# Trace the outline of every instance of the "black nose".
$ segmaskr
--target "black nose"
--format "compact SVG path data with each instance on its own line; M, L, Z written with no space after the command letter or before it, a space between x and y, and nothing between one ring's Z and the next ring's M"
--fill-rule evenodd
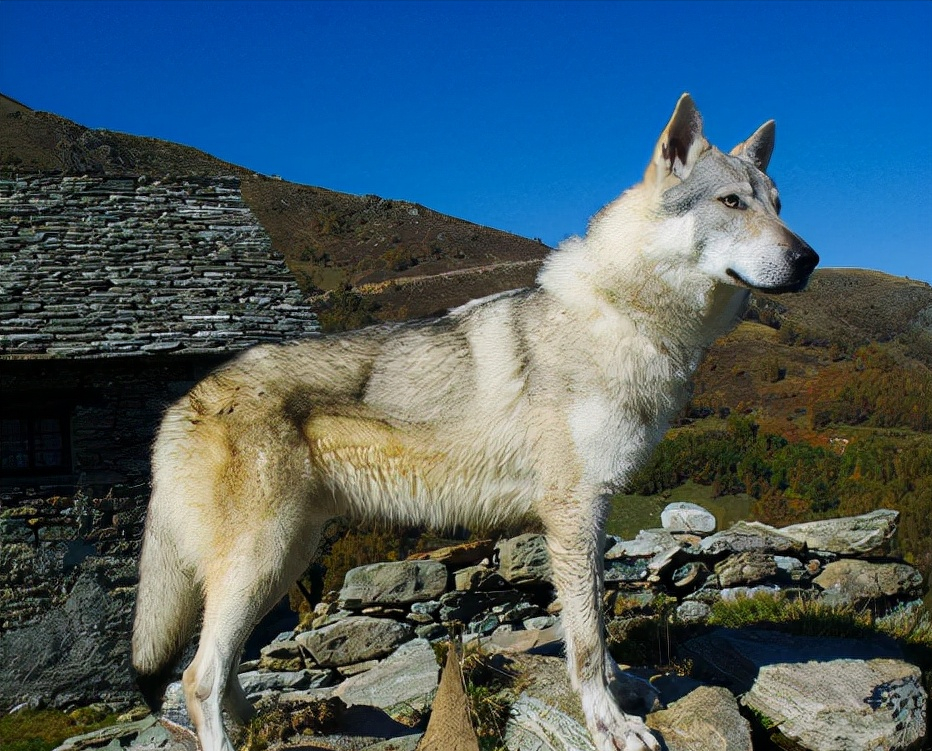
M820 260L818 254L804 241L801 238L795 237L796 242L789 252L789 259L797 273L801 275L808 276L815 268Z

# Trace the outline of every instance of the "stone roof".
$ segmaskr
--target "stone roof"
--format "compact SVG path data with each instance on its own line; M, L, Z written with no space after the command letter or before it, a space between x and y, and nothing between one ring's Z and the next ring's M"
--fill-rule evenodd
M23 356L88 358L188 351L234 352L257 342L280 341L317 331L316 316L303 301L296 283L280 255L273 253L269 236L243 201L238 179L231 177L150 181L144 177L65 176L42 174L0 180L0 359Z

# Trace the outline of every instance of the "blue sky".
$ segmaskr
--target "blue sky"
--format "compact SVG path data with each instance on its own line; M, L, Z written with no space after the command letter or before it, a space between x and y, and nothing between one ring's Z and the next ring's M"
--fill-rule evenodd
M707 137L726 151L770 117L777 120L777 145L770 171L780 187L786 221L821 254L824 266L860 266L932 282L932 2L805 2L426 2L193 2L0 0L0 91L34 108L53 112L86 125L181 142L265 174L342 191L409 200L472 221L555 243L584 230L589 216L639 178L680 92L691 92L705 118Z

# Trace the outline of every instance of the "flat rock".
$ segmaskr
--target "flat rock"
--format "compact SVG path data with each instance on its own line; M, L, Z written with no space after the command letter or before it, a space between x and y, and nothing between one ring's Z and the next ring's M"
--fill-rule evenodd
M531 683L518 697L512 706L506 727L504 748L523 751L596 751L586 726L578 696L570 686L564 661L558 658L523 655L515 658L521 674L531 676ZM620 692L630 701L650 705L655 703L657 694L646 681L627 676ZM644 709L628 707L627 711L639 712Z
M524 751L596 751L586 727L582 722L541 699L522 693L512 705L503 742L506 748Z
M299 634L294 638L313 658L319 667L337 667L384 657L390 653L398 646L412 637L414 631L410 625L392 620L362 616L351 616L326 626Z
M339 697L349 706L360 704L386 709L404 702L423 708L429 706L432 696L438 685L439 669L433 648L426 639L415 639L402 645L390 656L368 671L348 678L334 691L334 695Z
M901 660L887 659L859 660L853 658L815 662L763 664L752 688L742 697L742 702L788 739L811 751L902 751L919 748L926 735L927 698L919 668Z
M657 581L662 573L678 564L686 555L678 544L676 547L671 547L659 552L650 559L647 566L650 581Z
M421 734L393 718L381 708L359 704L344 708L339 717L337 727L330 734L307 736L295 736L284 744L274 744L271 749L290 749L305 751L414 751ZM300 712L308 703L318 701L326 696L283 694L280 700L287 712Z
M264 671L241 672L238 677L247 696L261 693L267 691L300 690L330 686L337 678L331 670Z
M646 725L662 735L668 751L752 751L750 724L740 713L737 701L730 691L720 687L702 686L694 690L665 709L646 716Z
M605 560L617 560L623 558L651 558L672 549L679 550L680 545L669 531L662 529L641 530L633 540L622 540L613 545L605 554Z
M437 561L406 561L378 563L354 568L346 574L339 598L345 608L358 609L374 605L402 605L438 598L447 588L447 567Z
M661 523L664 529L673 532L683 532L703 535L713 533L716 529L717 523L714 515L710 512L697 504L686 502L675 502L667 505L661 513Z
M408 560L431 560L440 562L452 568L475 565L491 557L494 550L494 543L490 540L479 540L441 548L408 556Z
M795 540L805 543L809 549L834 553L845 556L861 556L882 555L888 553L892 539L896 531L899 512L893 510L881 509L864 515L802 523L781 528L780 533Z
M693 639L681 647L681 655L692 659L696 668L737 693L744 694L743 703L803 749L814 751L858 751L920 748L926 727L927 698L918 668L902 660L898 646L890 639L847 639L792 636L774 631L719 629Z
M505 748L526 751L596 751L586 725L578 695L571 688L564 659L520 654L514 656L514 666L520 675L528 676L530 680L511 707L505 733Z
M762 523L739 521L726 530L721 531L703 540L700 546L703 553L713 555L751 551L757 551L785 555L800 555L805 548L805 543L783 535L781 531Z
M361 751L416 751L418 745L423 738L423 734L419 733L392 738L381 741L374 744L365 746Z
M923 578L921 572L906 563L877 563L856 559L844 559L827 564L821 574L812 581L824 590L824 595L831 595L836 600L857 605L868 601L897 596L916 596L922 593Z
M154 741L158 736L160 743L153 742L153 746L168 744L169 735L161 726L155 716L150 715L135 722L118 724L67 739L54 751L81 751L85 749L101 748L117 740L121 741L123 745L128 745L144 732Z
M483 640L482 645L485 650L492 652L518 653L535 652L554 654L562 650L564 635L562 624L558 622L541 629L528 628L506 632L494 632L488 640Z

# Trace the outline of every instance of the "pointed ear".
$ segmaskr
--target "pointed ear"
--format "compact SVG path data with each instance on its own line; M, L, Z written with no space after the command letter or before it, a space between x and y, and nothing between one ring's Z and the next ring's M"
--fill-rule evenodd
M745 141L732 149L731 154L749 161L762 171L766 171L774 148L775 140L775 120L768 120L754 134Z
M702 118L689 94L685 92L680 98L669 122L662 133L654 151L652 162L644 179L652 179L661 184L671 175L682 180L688 176L699 157L710 146L702 134Z

